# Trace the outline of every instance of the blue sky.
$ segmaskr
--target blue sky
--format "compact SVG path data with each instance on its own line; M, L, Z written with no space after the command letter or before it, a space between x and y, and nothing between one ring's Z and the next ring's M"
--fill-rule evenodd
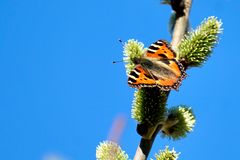
M77 0L37 0L33 1L27 0L1 0L0 5L0 143L0 159L9 160L49 160L54 157L61 160L95 159L95 149L99 142L107 139L110 129L115 118L122 114L127 120L119 143L132 159L140 138L135 131L136 121L130 118L130 113L134 90L128 87L127 80L123 63L113 65L111 61L122 59L122 45L117 41L120 37L123 41L133 38L143 42L147 46L159 39L170 40L167 25L171 11L168 6L160 5L159 0L124 0L120 1L100 0L85 1ZM158 136L154 144L150 157L153 157L154 153L168 145L181 153L180 159L190 160L215 159L221 160L236 159L239 149L240 135L239 115L240 111L239 102L240 77L239 72L240 64L239 60L240 56L238 49L240 23L238 18L240 2L235 0L214 0L210 1L202 0L195 0L191 9L190 23L192 28L197 27L204 18L214 15L223 20L224 33L220 37L220 41L209 61L202 67L188 70L188 77L183 83L179 92L172 91L167 106L182 104L191 105L197 118L197 123L193 133L189 134L187 138L176 141L163 139Z

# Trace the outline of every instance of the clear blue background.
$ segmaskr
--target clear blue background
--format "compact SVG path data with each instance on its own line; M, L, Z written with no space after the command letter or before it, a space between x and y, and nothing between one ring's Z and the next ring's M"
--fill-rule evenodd
M147 46L158 39L171 40L167 27L171 11L169 6L161 5L159 0L123 0L119 1L107 0L93 0L89 1L75 0L0 0L0 160L7 160L61 160L94 160L96 147L100 141L106 140L115 118L120 114L125 115L127 122L119 142L123 149L133 158L140 138L135 131L136 123L130 116L131 105L134 90L128 87L127 79L123 62L113 66L112 61L122 59L122 45L117 41L120 37L123 41L133 38L143 42ZM237 159L239 151L240 135L239 115L240 111L239 100L240 63L239 44L239 30L240 26L239 19L240 2L235 0L194 0L190 18L192 28L197 27L204 18L214 15L223 20L224 34L220 36L220 41L209 61L202 68L193 68L188 71L188 77L183 83L179 92L172 91L168 103L168 107L180 104L186 104L192 106L197 118L197 123L193 133L189 134L187 138L172 142L171 140L156 138L150 157L153 157L154 153L168 145L181 152L180 159L189 160L215 159L220 160Z

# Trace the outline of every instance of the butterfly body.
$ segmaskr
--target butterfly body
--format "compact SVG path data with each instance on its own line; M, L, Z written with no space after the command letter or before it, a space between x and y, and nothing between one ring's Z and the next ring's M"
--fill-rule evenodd
M130 72L128 80L128 84L132 87L134 88L149 87L159 87L161 90L168 91L172 89L178 90L179 85L180 85L182 80L186 77L186 74L183 67L181 63L176 60L176 55L175 53L169 46L165 41L159 40L151 45L143 56L139 58L135 58L134 57L133 62L135 65L134 69Z

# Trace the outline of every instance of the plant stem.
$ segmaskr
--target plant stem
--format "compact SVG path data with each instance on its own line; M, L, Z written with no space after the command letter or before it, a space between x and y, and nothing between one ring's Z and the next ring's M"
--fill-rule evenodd
M184 2L183 14L178 14L176 11L176 18L175 25L173 30L172 41L171 43L174 50L176 50L177 47L187 30L189 14L191 6L192 0L181 0L180 1ZM139 145L135 154L134 160L146 160L151 150L152 145L156 137L156 136L161 129L162 125L159 125L154 132L150 139L145 139L147 138L142 137ZM179 0L175 0L175 1L179 1Z
M191 6L192 0L184 0L185 7L184 8L184 15L182 16L176 15L177 19L176 19L174 28L172 36L172 40L171 44L173 49L176 50L176 49L187 30L188 24L189 14Z
M161 126L159 125L153 134L151 138L152 139L149 139L141 138L141 140L136 152L134 159L135 160L146 160L151 149L151 148L156 136L157 136L158 133L161 128Z

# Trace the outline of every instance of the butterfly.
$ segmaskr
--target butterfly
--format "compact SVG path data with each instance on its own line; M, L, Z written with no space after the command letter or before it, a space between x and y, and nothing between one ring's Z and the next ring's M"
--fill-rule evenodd
M143 87L158 87L161 89L159 90L168 91L172 89L177 90L178 90L179 87L183 79L185 79L187 75L182 64L176 59L176 53L172 50L170 46L167 42L162 40L159 40L154 43L150 45L142 57L133 59L133 62L135 65L134 69L130 71L129 75L128 76L128 83L131 87L139 89Z

